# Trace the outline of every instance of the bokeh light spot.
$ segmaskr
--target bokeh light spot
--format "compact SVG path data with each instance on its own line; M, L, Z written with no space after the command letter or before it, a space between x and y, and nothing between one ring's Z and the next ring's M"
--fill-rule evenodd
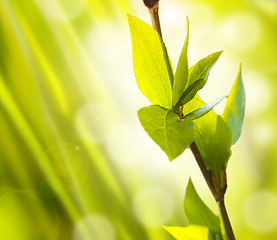
M244 219L248 226L252 228L254 230L258 232L263 232L263 233L272 231L276 229L277 227L277 223L276 219L277 213L277 196L275 193L268 191L259 191L250 196L249 197L246 201L244 205L243 213Z
M274 128L270 122L263 122L261 123L256 123L253 130L253 138L257 143L258 146L265 146L270 143L274 140Z
M44 13L47 16L52 19L55 19L64 21L77 17L84 10L85 4L85 0L81 0L75 1L77 0L36 0L38 5Z
M44 177L39 186L39 189L42 195L46 197L53 197L52 195L56 192L66 192L71 191L77 189L82 185L83 185L87 178L89 173L89 162L84 152L77 146L73 144L69 143L61 143L56 145L49 147L44 154L41 161L47 161L50 163L52 172L45 172L41 171ZM55 185L51 184L51 178L53 178L61 184Z
M171 196L168 191L161 187L157 186L150 186L143 189L135 196L133 204L134 213L138 220L143 224L148 227L159 227L162 225L167 223L173 214L174 210L173 200Z
M228 45L235 49L242 50L248 50L254 47L258 43L260 39L262 34L261 29L261 25L259 21L253 16L249 14L244 14L240 13L240 14L233 15L228 18L224 21L223 22L221 26L221 32L220 34Z
M148 151L149 147L149 138L145 132L141 127L134 124L126 124L120 126L116 128L110 133L106 143L107 150L109 155L113 161L121 165L131 166L136 165L143 162L147 156Z
M245 86L246 96L246 109L247 113L257 114L258 113L267 109L270 105L272 98L272 89L270 85L266 79L260 76L254 72L246 72L243 77Z
M115 238L115 231L113 225L108 218L105 217L101 215L89 215L78 222L74 231L74 240L114 240Z
M114 121L114 115L112 109L108 106L99 102L93 102L95 103L90 103L81 108L76 117L75 124L76 129L78 133L82 140L88 143L93 144L102 143L106 138L111 129L116 125L116 121ZM111 121L111 117L113 117L113 121Z

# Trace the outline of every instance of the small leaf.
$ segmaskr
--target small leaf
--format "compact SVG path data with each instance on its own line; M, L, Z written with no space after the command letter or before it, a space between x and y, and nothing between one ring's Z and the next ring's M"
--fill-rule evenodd
M192 143L193 139L193 124L190 119L184 120L180 120L176 113L171 110L162 108L162 107L155 105L151 105L143 108L138 111L138 116L141 123L143 127L148 134L161 148L167 155L170 161L177 157Z
M231 131L233 136L232 139L232 144L233 144L239 139L241 132L245 111L245 98L246 100L244 86L243 84L241 72L241 66L240 66L237 78L228 97L227 101L222 117L225 120L229 127Z
M227 97L225 96L222 97L217 99L201 107L196 110L195 110L184 116L184 120L185 118L189 118L193 120L194 120L205 115L206 114L210 111L218 104L224 99Z
M189 20L187 16L187 34L185 42L180 56L175 74L173 88L173 106L175 106L184 92L188 83L188 58L187 53L188 49L189 37Z
M203 88L207 81L210 72L214 64L215 64L222 52L221 50L220 52L216 52L204 58L199 61L189 69L189 81L187 85L187 88L191 88L190 91L185 91L176 105L176 106L180 106L183 105L192 99L199 90Z
M210 238L209 237L209 229L206 227L194 225L191 225L187 227L169 227L163 226L163 228L171 234L175 239L180 240L214 240Z
M134 16L128 15L129 24L132 42L133 62L134 70L138 86L144 95L148 98L151 103L159 105L169 109L173 108L172 107L172 95L173 75L166 49L164 44L161 38L157 32L149 25Z
M195 189L191 180L190 178L187 187L184 202L184 208L185 212L190 224L204 226L211 230L214 233L220 233L220 222L219 217L214 214L205 204L201 199L197 193Z

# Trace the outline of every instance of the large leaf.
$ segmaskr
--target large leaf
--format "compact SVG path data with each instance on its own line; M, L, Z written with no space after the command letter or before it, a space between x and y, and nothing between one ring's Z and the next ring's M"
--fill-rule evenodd
M170 161L174 159L180 155L192 142L194 137L193 134L193 125L192 120L188 119L184 120L180 120L176 113L171 110L162 108L162 107L155 105L151 105L143 108L138 111L138 116L141 123L145 130L149 135L161 148L167 155Z
M197 225L205 226L209 229L215 234L220 234L220 222L219 217L214 214L205 204L201 199L197 193L195 189L191 180L190 178L187 187L184 202L184 208L185 212L190 224Z
M157 32L149 25L137 18L133 16L129 15L128 18L132 42L133 60L134 71L138 85L143 94L148 98L151 103L159 105L169 109L173 108L172 107L172 95L173 75L166 49L164 44L161 38Z
M187 34L185 42L179 59L175 74L173 88L173 107L178 102L185 90L188 83L188 58L187 53L188 49L189 37L189 21L187 17Z
M222 168L226 166L229 159L231 155L231 151L230 149L232 141L232 134L230 130L224 120L212 110L204 116L199 118L194 121L196 132L195 142L198 147L202 157L208 169L211 169L217 180L218 184L220 183L220 179Z
M180 99L176 105L176 106L180 106L183 105L192 99L199 90L203 88L207 81L210 72L214 64L215 64L222 52L221 50L220 52L216 52L202 59L190 68L189 73L189 79L186 90L184 92Z
M209 235L209 229L206 227L194 225L191 225L187 227L164 227L166 226L162 227L169 232L175 239L180 240L213 240L213 238L210 238Z
M227 100L226 106L222 115L223 119L226 121L231 131L233 136L232 139L232 144L233 144L239 139L241 132L244 117L245 111L245 92L241 74L241 66L240 66L238 74L234 84L230 93Z
M232 141L232 134L229 128L223 119L212 110L209 111L209 112L197 119L193 120L194 125L194 129L195 141L198 147L204 161L206 165L214 174L219 183L222 167L227 165L228 160L231 154L230 148ZM194 98L183 106L183 113L185 120L191 114L197 116L197 112L201 114L201 109L209 108L200 98L197 93Z

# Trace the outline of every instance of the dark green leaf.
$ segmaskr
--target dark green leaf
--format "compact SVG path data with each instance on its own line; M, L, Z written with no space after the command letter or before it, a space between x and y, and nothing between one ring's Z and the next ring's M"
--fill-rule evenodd
M231 131L233 136L232 140L232 144L233 144L239 139L241 132L244 117L245 111L245 92L241 74L241 65L239 69L238 75L230 93L227 100L226 106L222 115L222 117L226 122L228 125Z
M205 226L209 229L214 233L220 233L220 224L219 217L214 214L205 204L198 195L195 189L191 180L192 179L190 179L187 186L186 193L184 201L184 208L185 212L190 224L197 225Z
M172 95L173 75L171 67L165 46L161 38L157 32L149 25L137 18L129 15L128 18L131 36L132 40L133 58L134 71L138 85L143 94L148 98L151 103L159 105L169 109L173 108L172 107Z
M175 106L184 92L188 83L188 59L187 55L189 38L189 20L187 17L187 34L185 42L180 56L175 74L173 88L173 106Z
M170 161L177 157L190 145L193 140L193 125L192 120L188 119L184 120L180 120L176 113L171 110L162 108L162 107L155 105L150 105L152 106L145 107L139 110L138 113L139 119L141 123L145 130L149 135L161 148L167 155Z

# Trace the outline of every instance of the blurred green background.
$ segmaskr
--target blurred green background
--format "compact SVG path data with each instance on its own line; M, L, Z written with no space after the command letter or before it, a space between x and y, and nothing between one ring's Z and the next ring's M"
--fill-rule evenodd
M187 222L182 205L187 182L190 175L202 199L216 212L216 206L190 151L186 150L180 157L170 163L163 152L151 141L138 122L136 111L149 103L137 87L132 68L131 44L126 14L130 13L150 23L148 12L140 0L0 0L0 208L0 239L11 240L92 240L173 239L161 226L186 226ZM190 17L190 40L189 53L190 65L214 51L223 50L223 54L211 73L208 83L200 94L206 102L229 93L237 74L239 63L243 62L243 75L247 98L246 115L241 139L233 148L233 153L228 166L228 179L227 206L237 238L245 240L277 240L277 165L276 130L277 114L276 110L277 70L277 2L273 0L160 0L160 16L165 43L175 67L186 35L186 16ZM225 104L221 105L215 110L220 114Z

